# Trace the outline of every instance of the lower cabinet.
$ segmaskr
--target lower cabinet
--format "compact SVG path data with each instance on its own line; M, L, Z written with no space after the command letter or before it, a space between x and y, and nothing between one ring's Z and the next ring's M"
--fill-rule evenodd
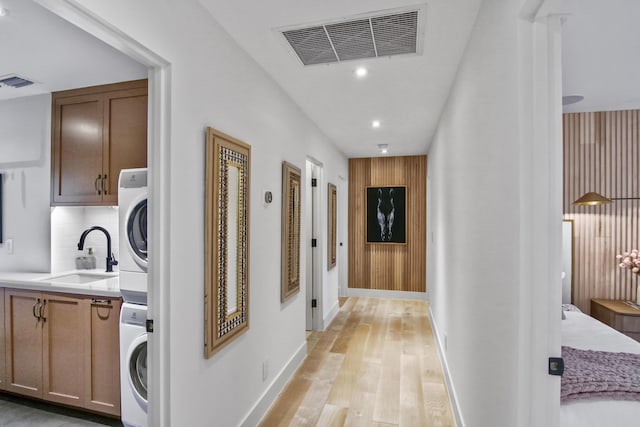
M85 350L84 341L87 337L85 313L85 300L76 298L53 294L42 294L41 307L38 311L42 333L42 384L43 398L50 401L81 407L85 406L84 379L87 373L83 366L87 355Z
M5 364L5 340L4 317L4 288L0 288L0 390L5 390L6 377Z
M36 313L40 307L42 296L41 292L19 291L5 289L5 318L6 390L28 396L43 398L42 388L43 378L42 338L43 332L39 318Z
M117 416L120 416L120 361L119 338L119 319L121 304L120 299L92 298L90 302L90 310L88 338L85 342L87 356L85 360L85 371L89 373L85 379L86 400L85 408Z
M118 319L120 306L120 299L99 299L85 296L4 289L5 349L6 382L4 390L49 401L97 411L117 416L120 412L119 381ZM117 382L117 394L115 390L113 381Z

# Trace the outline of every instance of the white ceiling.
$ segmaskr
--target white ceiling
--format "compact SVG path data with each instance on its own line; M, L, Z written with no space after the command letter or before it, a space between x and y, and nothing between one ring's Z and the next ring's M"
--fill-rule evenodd
M410 6L425 6L415 0L285 0L251 1L199 0L213 16L242 47L269 73L300 107L338 146L348 157L364 157L380 155L377 144L389 144L389 155L425 154L434 133L453 81L479 6L480 0L432 0L427 3L422 55L404 55L323 65L303 66L277 30L286 27L340 20L369 13ZM353 72L360 65L366 66L369 72L366 78L357 79ZM381 121L380 129L372 129L371 123L374 118Z
M278 83L313 121L350 157L380 155L376 144L389 144L389 155L424 154L431 141L468 39L481 0L432 0L427 4L404 0L280 0L258 1L199 0L229 33ZM146 77L146 68L28 0L0 0L0 7L9 8L9 16L0 17L0 38L3 42L0 60L0 77L16 73L40 83L20 89L0 87L0 100L54 91ZM640 0L566 0L570 13L563 26L563 95L584 95L584 101L564 108L566 112L640 108ZM411 6L424 6L426 13L422 55L401 55L392 57L303 67L276 29L314 23L339 20L369 13ZM361 64L369 69L367 78L357 79L353 72ZM380 129L372 129L370 123L375 119L382 121Z
M563 24L562 33L563 39L563 95L584 95L584 100L572 105L563 107L565 112L599 111L640 108L640 0L566 0L570 12Z
M34 80L37 84L20 88L0 86L0 100L20 97L68 89L143 78L147 78L147 71L145 67L116 50L63 20L30 0L0 0L0 6L9 10L9 15L0 18L0 77L15 74Z

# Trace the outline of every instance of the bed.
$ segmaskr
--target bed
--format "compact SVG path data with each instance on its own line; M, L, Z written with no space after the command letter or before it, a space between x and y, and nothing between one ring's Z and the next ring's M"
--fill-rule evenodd
M563 347L570 347L569 351L565 354L565 365L569 366L571 359L566 357L575 351L571 349L600 351L616 353L628 353L640 355L640 343L587 315L571 304L573 281L573 220L564 220L562 230L562 264L563 268L562 281L562 299L561 342ZM563 401L560 406L560 418L562 427L628 427L640 425L640 401L616 400L608 397L566 401L567 385L577 377L573 374L569 374L566 367L563 379ZM637 375L636 365L632 365L632 372ZM633 382L634 387L640 385Z
M565 319L561 321L561 335L562 345L577 349L640 354L640 343L626 336L593 318L579 311L566 311L566 305L563 309ZM562 427L626 427L640 425L640 401L597 399L575 400L562 403L560 415Z

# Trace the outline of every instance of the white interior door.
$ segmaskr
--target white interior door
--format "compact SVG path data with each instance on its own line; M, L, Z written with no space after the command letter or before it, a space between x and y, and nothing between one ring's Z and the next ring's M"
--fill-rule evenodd
M313 312L312 308L313 290L313 248L311 248L311 240L313 237L313 188L311 184L311 180L314 173L314 164L307 159L306 163L305 186L306 190L305 205L305 226L307 239L302 243L307 246L306 255L306 289L305 296L306 330L313 330Z
M306 181L305 218L307 234L307 241L303 244L307 244L306 269L306 330L312 330L321 329L322 313L322 303L323 251L323 240L321 207L322 191L322 169L321 165L311 160L306 161Z

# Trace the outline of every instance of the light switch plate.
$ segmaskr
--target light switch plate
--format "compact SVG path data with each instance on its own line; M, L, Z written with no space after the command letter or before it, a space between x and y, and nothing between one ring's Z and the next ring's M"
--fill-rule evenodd
M272 203L273 199L273 194L271 191L267 190L263 190L263 198L262 200L265 206L265 207Z

